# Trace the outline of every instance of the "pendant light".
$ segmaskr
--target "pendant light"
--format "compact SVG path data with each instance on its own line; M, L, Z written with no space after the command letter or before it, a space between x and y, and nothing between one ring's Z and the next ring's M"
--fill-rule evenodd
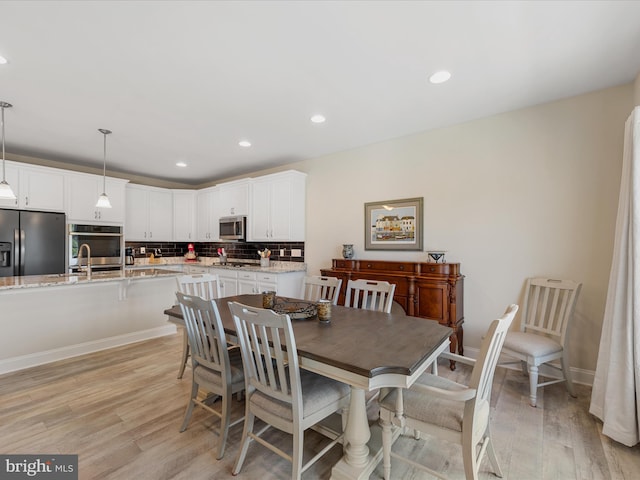
M10 186L6 181L5 166L6 161L5 156L5 127L4 114L5 108L10 108L13 106L5 101L0 101L1 114L2 146L2 180L0 183L0 199L10 199L14 200L16 197L13 191Z
M98 129L100 133L102 133L104 137L104 144L103 177L103 191L101 195L100 195L96 204L96 208L112 208L111 204L108 197L106 193L106 141L107 135L113 133L109 130L103 129Z

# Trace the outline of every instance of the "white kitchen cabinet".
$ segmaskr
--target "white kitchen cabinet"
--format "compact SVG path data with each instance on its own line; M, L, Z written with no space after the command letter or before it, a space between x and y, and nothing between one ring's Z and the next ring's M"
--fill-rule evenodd
M261 293L265 291L276 291L278 294L278 275L276 274L256 273L256 293ZM296 295L286 295L292 297L296 297ZM279 290L282 291L283 287ZM282 292L280 295L284 295Z
M197 191L196 196L196 233L197 241L208 242L219 240L219 225L218 220L219 218L218 211L219 191L217 187L212 187L206 189Z
M240 268L230 269L211 267L189 266L186 272L191 274L196 273L208 273L217 274L220 279L221 291L223 297L245 294L254 294L261 293L265 291L276 291L277 295L292 298L299 298L305 273L304 271L284 272L266 272L251 270L245 270Z
M19 208L18 201L19 193L19 168L8 161L7 160L5 168L5 177L7 182L10 186L13 192L16 196L16 199L0 199L0 207L5 208Z
M19 202L20 208L37 210L64 211L64 175L62 171L54 169L34 167L21 168L20 175Z
M245 294L253 294L258 293L257 289L256 280L256 273L248 271L242 271L238 273L238 292L240 295Z
M80 223L98 223L121 224L125 223L125 187L127 180L108 178L103 183L103 177L90 174L70 173L65 175L65 209L68 221ZM99 208L95 206L99 196L103 191L103 186L113 208Z
M250 241L304 241L305 235L305 208L306 174L295 171L284 172L253 179L251 199L252 205L251 212L248 218Z
M211 268L211 273L218 275L220 281L220 285L221 293L222 297L234 296L238 294L238 272L233 270L226 269L220 268Z
M265 291L275 291L281 295L285 295L278 291L278 275L268 273L256 272L240 271L238 274L238 288L239 294L254 294L261 293Z
M249 190L251 183L251 179L244 179L218 185L219 193L219 208L218 210L219 216L242 215L248 215L249 211Z
M196 240L195 223L195 209L196 195L194 190L173 190L173 240L181 242L192 242Z
M47 167L27 166L14 162L7 161L5 168L6 179L17 198L13 200L0 200L0 207L63 212L64 208L64 171Z
M173 232L173 203L172 192L166 189L130 184L126 188L126 206L125 239L129 241L149 241L159 242L172 240Z

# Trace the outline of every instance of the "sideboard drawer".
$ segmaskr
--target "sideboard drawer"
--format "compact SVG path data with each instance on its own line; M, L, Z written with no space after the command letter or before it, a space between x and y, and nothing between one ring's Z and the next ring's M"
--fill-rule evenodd
M459 270L460 264L458 263L421 263L416 266L421 275L441 275L448 276L452 275L455 276L460 274Z

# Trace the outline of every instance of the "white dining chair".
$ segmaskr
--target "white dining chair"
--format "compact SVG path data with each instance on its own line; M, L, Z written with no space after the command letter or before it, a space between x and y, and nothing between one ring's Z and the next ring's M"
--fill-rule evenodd
M414 438L419 438L418 431L442 440L461 445L466 480L477 480L479 465L486 452L494 472L500 478L502 474L490 435L490 395L495 370L508 329L518 309L518 305L510 305L502 317L492 322L483 340L476 360L446 352L440 356L459 362L474 365L468 386L434 374L424 373L409 389L395 388L379 399L383 447L383 471L385 480L389 480L391 476L391 457L396 458L439 478L446 478L441 472L392 451L393 437L392 427L414 430ZM439 441L431 444L435 449L440 445Z
M185 294L197 296L206 300L216 299L221 297L220 281L217 275L213 274L193 274L189 275L183 275L176 277L178 291ZM187 335L186 330L183 330L183 346L178 376L178 380L182 378L187 364L190 352L190 348Z
M527 279L525 287L525 293L520 330L516 332L510 332L506 338L502 353L517 360L501 362L501 366L520 363L524 374L529 376L530 406L537 406L537 388L565 381L567 389L571 396L576 396L572 380L569 362L568 333L582 284L571 280L562 280L538 277ZM560 378L538 383L539 367L543 364L560 373ZM560 359L560 366L549 363Z
M353 308L357 308L380 311L387 313L391 312L396 285L385 281L379 281L360 279L358 280L349 280L347 284L345 299L345 306Z
M241 349L246 382L245 421L239 453L232 474L239 475L250 444L254 440L292 463L292 479L300 480L301 474L305 471L342 439L342 434L337 435L318 453L303 465L304 431L335 412L345 412L350 398L350 388L346 384L299 368L296 344L290 317L273 311L248 306L230 301L229 306L233 317ZM293 436L292 454L287 453L266 440L263 434L271 426ZM254 434L254 422L256 417L265 422L266 426Z
M242 421L244 417L231 421L231 402L233 394L241 392L245 389L245 382L241 355L238 348L232 348L228 345L217 305L214 300L205 300L197 296L183 294L177 291L177 299L182 311L191 352L192 370L192 389L180 432L184 432L189 424L195 406L201 407L220 418L220 422L217 455L218 460L223 457L229 428ZM221 396L221 408L219 412L210 405ZM207 395L203 398L198 397L200 391Z
M339 295L342 283L342 279L336 277L316 276L306 276L303 281L302 293L301 295L302 299L313 302L316 302L320 300L331 300L333 305L337 305Z

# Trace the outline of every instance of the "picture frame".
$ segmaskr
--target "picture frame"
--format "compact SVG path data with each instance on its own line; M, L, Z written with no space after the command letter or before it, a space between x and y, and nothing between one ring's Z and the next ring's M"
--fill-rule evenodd
M365 219L364 223L365 245L365 250L386 250L423 251L423 197L365 203Z

